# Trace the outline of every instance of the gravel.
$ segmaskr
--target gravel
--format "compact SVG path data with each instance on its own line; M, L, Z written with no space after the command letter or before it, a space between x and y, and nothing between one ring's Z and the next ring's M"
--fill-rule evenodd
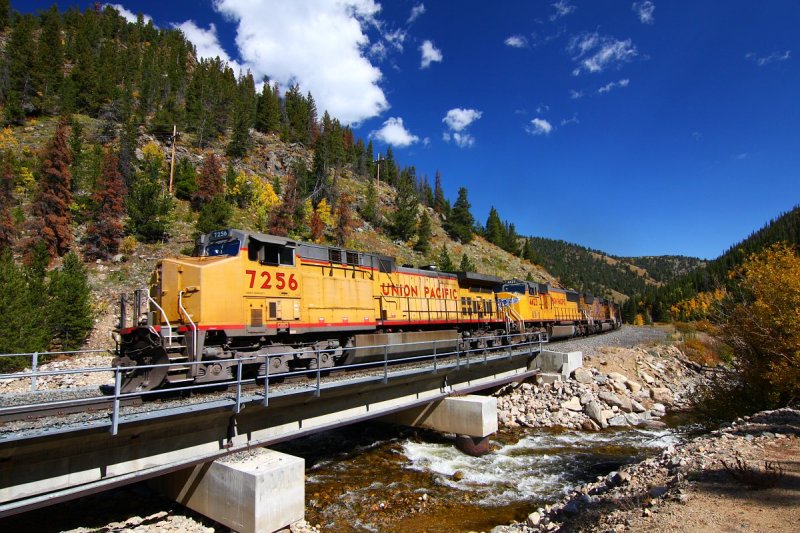
M595 355L600 347L620 347L631 348L635 346L660 343L664 342L667 336L667 330L655 327L633 326L626 325L621 328L600 335L549 342L549 349L563 352L582 351L584 356Z

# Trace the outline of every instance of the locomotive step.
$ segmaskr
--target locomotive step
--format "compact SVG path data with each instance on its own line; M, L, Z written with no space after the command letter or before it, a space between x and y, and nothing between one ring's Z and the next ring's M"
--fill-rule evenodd
M171 384L180 384L189 382L193 382L194 380L193 378L189 378L184 375L169 375L166 377L166 381Z

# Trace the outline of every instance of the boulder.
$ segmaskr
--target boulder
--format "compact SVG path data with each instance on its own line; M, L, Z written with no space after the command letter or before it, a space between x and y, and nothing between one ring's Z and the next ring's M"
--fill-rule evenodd
M629 425L627 421L625 416L619 415L608 420L608 425L612 427L626 427Z
M537 527L539 524L541 520L541 516L539 512L534 512L530 514L529 514L527 518L527 525L530 527Z
M627 396L619 396L613 393L605 391L601 391L598 395L598 398L611 406L616 406L620 409L626 412L633 412L632 401Z
M592 393L588 391L583 393L580 397L580 401L581 405L585 405L587 404L594 399Z
M607 377L613 381L615 381L625 384L628 380L627 376L620 373L614 372L610 372Z
M642 421L642 420L639 415L638 415L634 413L624 413L624 416L629 425L635 426L639 425Z
M635 394L639 392L642 388L642 385L637 382L629 380L626 382L626 386L629 388L631 392Z
M651 376L643 371L638 371L639 375L648 385L652 385L655 383L655 379Z
M656 402L661 403L667 405L672 405L674 401L672 393L669 389L662 387L660 388L655 388L651 389L651 398Z
M637 413L642 413L646 411L646 408L640 403L635 400L631 400L632 410Z
M578 397L573 395L567 402L562 402L561 406L565 409L575 412L582 412L583 408Z
M580 367L574 371L574 378L578 383L587 384L592 382L593 378L592 372L588 369Z
M597 401L593 400L584 405L584 411L587 416L592 420L598 424L602 428L607 427L607 418L604 413L600 405Z

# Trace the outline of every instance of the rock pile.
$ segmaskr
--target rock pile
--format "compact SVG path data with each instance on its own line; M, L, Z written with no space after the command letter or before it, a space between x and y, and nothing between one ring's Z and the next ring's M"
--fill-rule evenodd
M800 410L785 408L738 419L729 426L680 445L667 447L660 456L624 467L619 471L598 477L597 481L580 486L558 503L541 508L530 514L525 523L519 523L493 528L492 533L509 533L555 531L562 529L588 531L621 531L650 529L647 520L667 502L687 503L692 497L691 480L707 473L729 475L732 465L741 464L752 472L754 477L763 481L773 475L779 483L780 473L759 470L757 461L748 461L748 453L759 449L780 447L777 443L782 443L792 459L800 435Z
M80 371L78 370L111 368L113 356L107 353L97 353L93 354L85 354L78 357L66 358L42 364L38 367L38 372L58 372L75 371L70 373L46 375L37 377L36 390L56 390L90 388L96 388L101 385L113 383L113 375L112 371L104 372ZM31 390L31 377L14 377L10 374L8 378L0 379L0 394L27 392ZM31 368L26 368L21 373L29 373Z
M615 349L614 356L628 358L637 375L630 377L620 372L603 370L604 362L602 355L596 359L600 369L589 366L576 369L570 379L564 382L544 383L541 378L535 383L512 384L498 391L499 422L508 427L546 427L559 426L572 429L597 430L609 427L641 426L653 428L664 426L659 420L670 409L685 408L698 385L704 380L704 374L684 358L678 349L673 346L664 345L651 348Z

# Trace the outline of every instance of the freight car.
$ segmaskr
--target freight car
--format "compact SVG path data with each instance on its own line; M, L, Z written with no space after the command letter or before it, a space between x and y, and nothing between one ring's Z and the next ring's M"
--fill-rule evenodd
M115 365L127 368L122 388L124 392L149 390L170 385L219 382L232 379L238 357L246 356L257 362L245 369L252 376L274 375L291 371L395 359L439 351L445 353L468 349L492 349L501 335L514 334L503 342L523 342L546 330L553 335L593 333L587 311L561 304L561 289L537 287L541 309L534 318L534 303L522 305L520 286L529 291L535 286L527 283L503 283L500 278L472 273L450 273L400 266L389 256L301 242L281 237L226 228L200 237L192 256L164 259L157 264L148 291L137 291L134 298L132 327L127 325L125 299L122 304Z

